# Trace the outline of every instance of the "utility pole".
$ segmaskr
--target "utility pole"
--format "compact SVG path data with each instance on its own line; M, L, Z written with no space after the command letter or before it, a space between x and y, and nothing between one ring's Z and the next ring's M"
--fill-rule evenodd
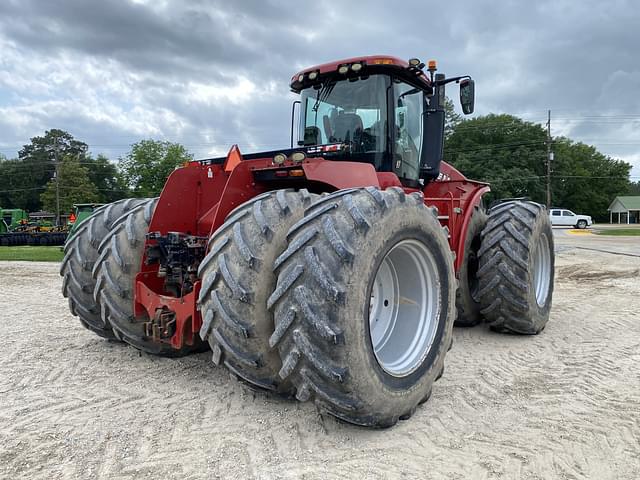
M553 153L551 150L551 110L548 110L547 133L547 158L546 165L547 169L546 174L546 199L547 209L551 209L551 163L553 159Z
M58 137L55 137L55 143L53 148L54 156L54 160L55 172L54 172L56 187L56 224L55 222L56 227L60 227L60 207L59 184L59 158L58 154L59 152L59 148Z

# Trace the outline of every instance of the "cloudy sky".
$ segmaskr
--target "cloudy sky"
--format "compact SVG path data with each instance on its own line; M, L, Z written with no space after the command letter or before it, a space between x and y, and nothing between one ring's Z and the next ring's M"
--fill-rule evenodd
M634 0L443 1L342 1L194 0L0 0L0 154L13 158L21 145L50 128L62 128L90 145L92 153L105 153L114 159L127 152L131 143L147 137L184 143L198 158L227 151L230 145L237 142L245 152L288 146L291 102L295 98L288 90L288 80L297 69L345 57L383 53L406 58L438 59L440 70L451 75L470 74L476 79L477 114L508 112L536 122L546 122L546 109L552 109L552 132L592 144L607 154L633 163L634 180L640 180L640 4Z

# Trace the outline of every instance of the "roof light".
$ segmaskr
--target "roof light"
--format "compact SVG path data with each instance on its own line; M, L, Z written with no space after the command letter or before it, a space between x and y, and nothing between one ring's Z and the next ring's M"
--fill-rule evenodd
M421 63L419 59L415 58L410 58L408 62L410 66L416 67L417 66Z
M393 60L392 59L384 58L377 58L379 59L374 59L372 63L377 65L392 64L393 64Z
M294 169L289 171L289 176L296 177L303 177L304 175L304 170L300 169Z
M285 154L281 153L279 153L274 156L273 161L274 164L279 165L285 162L287 158Z
M346 74L348 72L349 68L347 65L343 65L338 68L338 72L341 74Z
M297 151L299 152L294 152L291 156L291 160L294 162L303 162L306 157L305 153L303 152Z
M355 63L351 65L351 70L355 72L357 72L361 70L362 68L362 64L360 63Z
M436 60L429 60L428 63L428 70L433 70L433 71L437 70Z
M318 76L318 71L312 71L314 72L310 72L308 75L309 80L315 80Z
M298 77L298 81L301 82L305 81L304 80L304 74L300 74Z

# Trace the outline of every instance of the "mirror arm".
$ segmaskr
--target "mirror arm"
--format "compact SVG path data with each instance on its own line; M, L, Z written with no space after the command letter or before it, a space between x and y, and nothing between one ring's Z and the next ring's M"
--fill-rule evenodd
M464 75L464 76L453 77L440 80L434 80L433 84L436 86L446 85L447 84L455 81L457 83L464 79L470 79L472 78L468 75Z

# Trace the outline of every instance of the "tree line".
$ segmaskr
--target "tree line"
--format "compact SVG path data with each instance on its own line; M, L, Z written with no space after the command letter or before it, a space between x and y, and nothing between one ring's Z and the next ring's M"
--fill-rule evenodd
M546 203L546 190L547 132L542 125L528 122L511 115L487 115L464 121L448 108L447 123L447 134L444 150L444 159L456 167L468 177L491 183L491 192L486 200L503 198L526 197L540 203ZM590 215L597 220L608 219L607 208L615 197L621 195L640 195L640 181L632 182L629 177L632 166L627 162L605 155L592 146L563 137L553 137L551 145L553 154L551 180L552 206L570 209L577 213Z
M92 156L87 145L63 130L52 129L34 138L20 150L16 159L0 158L0 208L22 208L29 211L45 210L56 212L56 171L59 179L60 212L70 212L74 203L108 203L122 198L158 196L168 176L178 166L194 158L185 147L177 143L153 140L143 140L132 145L131 150L115 164L103 155ZM546 132L543 127L511 115L488 115L466 120L455 114L452 103L447 102L444 158L468 177L490 183L492 191L487 200L510 197L526 197L545 204L547 144ZM629 176L631 165L603 154L591 146L563 137L554 137L551 148L554 153L551 185L553 206L566 208L601 219L608 218L606 209L616 195L640 195L640 181L631 183Z
M18 152L18 157L14 159L0 158L0 208L20 208L31 212L41 210L56 212L56 187L59 188L60 213L70 212L75 203L109 203L123 198L158 196L168 176L176 167L193 158L183 145L164 141L143 140L132 145L130 152L115 163L103 155L93 156L89 151L88 145L62 130L52 129L34 138ZM56 176L60 183L56 186Z

